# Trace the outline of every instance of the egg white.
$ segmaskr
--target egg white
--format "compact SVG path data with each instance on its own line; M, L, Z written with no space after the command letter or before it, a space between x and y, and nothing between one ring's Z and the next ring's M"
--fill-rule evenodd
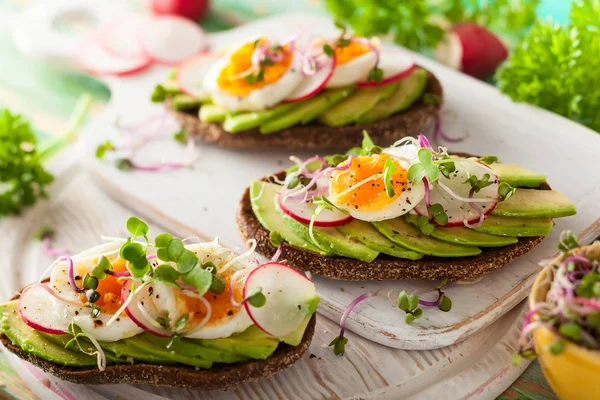
M209 93L214 104L225 108L231 111L260 111L274 106L280 103L292 93L302 81L303 77L301 70L301 58L292 52L292 60L286 72L276 81L258 89L252 90L247 96L237 96L225 91L219 87L217 80L222 70L230 63L231 52L215 63L209 70L204 78L203 85L205 90Z
M325 86L325 88L340 88L356 84L358 82L366 81L369 72L375 65L377 58L375 53L371 51L355 58L341 65L336 65L333 74Z
M413 184L407 179L406 191L402 192L393 202L378 210L374 211L363 211L353 207L349 207L344 203L337 203L334 194L330 191L330 200L339 208L346 211L354 218L364 221L372 222L392 219L406 214L415 208L425 197L425 187L423 181ZM418 148L413 145L407 145L394 148L390 148L383 151L391 156L407 171L411 166L419 161L417 156Z

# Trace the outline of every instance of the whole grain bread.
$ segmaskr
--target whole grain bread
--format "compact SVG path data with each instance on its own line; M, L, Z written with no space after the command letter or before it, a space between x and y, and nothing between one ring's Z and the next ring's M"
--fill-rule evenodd
M115 384L145 384L159 386L186 388L193 388L204 391L222 390L244 383L268 377L284 369L289 367L303 355L309 347L313 336L316 322L316 314L313 314L300 344L296 347L281 343L273 354L265 360L254 360L242 363L230 364L215 364L209 369L198 369L180 364L172 365L163 365L143 363L108 365L104 372L94 368L75 368L58 365L37 357L12 344L10 340L4 335L0 333L0 341L8 350L52 375L69 382L92 385Z
M424 94L434 95L440 101L433 104L424 101L424 95L407 110L394 115L384 120L365 124L331 127L316 123L292 127L281 131L266 135L260 133L258 129L254 129L233 134L224 130L221 124L201 121L197 115L197 109L187 112L172 110L170 111L188 133L208 143L213 143L223 147L246 149L288 149L297 151L308 150L342 150L361 145L364 130L368 131L374 142L381 146L385 147L406 136L419 134L433 128L438 113L442 105L443 91L440 83L433 74L429 71L427 84Z
M543 237L524 237L518 239L518 243L504 247L484 249L480 255L472 257L446 258L427 256L417 261L397 258L381 254L371 263L364 262L356 259L336 256L325 256L303 249L295 247L283 241L280 259L285 260L286 264L300 270L305 271L331 279L344 280L381 280L394 279L439 280L447 278L449 280L473 279L503 266L523 255L542 242ZM272 258L277 249L271 244L269 237L269 231L263 227L253 212L248 188L244 193L240 203L236 217L238 229L244 239L255 239L257 243L257 252L268 258ZM284 179L286 173L282 171L274 175L279 179ZM550 186L544 182L538 189L549 190ZM472 156L464 153L454 153L460 156L467 157Z

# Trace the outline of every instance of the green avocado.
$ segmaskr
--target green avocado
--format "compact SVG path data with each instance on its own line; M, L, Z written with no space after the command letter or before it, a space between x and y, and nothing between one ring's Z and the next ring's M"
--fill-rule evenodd
M515 237L521 237L544 236L548 235L552 229L553 223L552 219L548 218L530 218L504 217L492 215L487 215L481 226L475 229L478 231L496 235Z
M250 186L250 195L253 212L261 224L270 232L277 232L287 242L292 246L325 255L331 254L319 248L305 240L297 234L284 222L284 218L289 218L286 214L283 218L277 208L277 197L281 186L271 183L259 181L253 181Z
M275 351L279 343L278 339L268 335L262 331L254 325L244 331L227 338L209 339L194 339L203 346L225 351L253 359L266 359Z
M445 242L463 245L487 247L500 247L510 245L518 242L518 239L512 237L500 236L480 232L464 227L440 227L435 229L431 235L432 237ZM412 214L404 217L410 223L416 226L418 217L417 215Z
M260 132L266 134L276 132L290 127L300 123L305 124L311 121L324 112L348 97L356 90L352 87L333 90L325 91L303 102L296 108L287 113L267 122L260 127Z
M125 344L136 349L153 355L160 358L166 358L183 364L207 369L211 367L213 362L211 361L185 354L175 352L174 350L170 350L164 347L158 346L149 338L150 334L144 333L130 338L124 339Z
M204 360L214 362L231 364L232 363L247 361L249 358L224 349L216 349L213 347L206 346L194 339L178 338L179 339L158 337L150 334L143 334L147 340L151 341L159 349L167 351L173 351L177 354L184 354L190 357L198 357ZM248 347L252 345L251 343L247 343Z
M294 347L299 345L302 340L307 326L312 316L312 312L311 314L306 316L306 317L296 330L282 337L277 338L281 341Z
M256 128L269 121L299 106L299 104L293 103L284 103L276 106L271 109L253 112L246 112L235 115L227 115L224 120L223 127L224 130L231 133L236 133L247 130Z
M0 330L14 345L19 347L26 352L31 354L37 357L53 363L66 366L80 367L97 365L97 358L95 357L86 355L80 352L67 349L60 345L46 339L38 332L28 326L20 317L18 313L17 301L15 300L0 305Z
M383 235L368 222L353 219L350 223L337 227L338 230L349 237L359 241L374 250L399 258L415 260L422 258L422 254L409 250L391 241Z
M293 231L307 241L314 243L324 251L331 252L336 255L360 260L366 262L372 262L378 256L379 252L366 246L357 240L349 237L332 227L313 227L313 234L311 238L308 226L290 217L287 217L281 210L280 213L286 217L284 221Z
M499 203L491 214L501 216L531 218L535 217L552 218L571 216L576 214L576 208L574 204L563 195L558 192L550 190L544 190L526 189L520 188L507 200Z
M370 110L359 117L357 123L368 123L380 120L405 110L411 106L422 94L425 89L427 82L427 71L417 67L410 75L399 81L399 86L391 97L378 103Z
M47 340L51 341L63 347L64 348L73 338L73 336L68 334L60 335L54 335L41 332L37 332ZM105 354L106 361L110 363L128 363L128 359L127 356L121 355L117 355L114 353L109 351L107 352L104 345L100 341L99 343ZM93 349L93 346L91 342L84 338L78 338L80 345L85 349ZM80 350L76 344L72 344L72 347L68 348L75 351Z
M493 163L490 167L498 176L499 180L509 184L514 187L518 187L537 188L538 186L546 181L546 176L534 172L516 165L500 163Z
M191 96L183 94L179 94L172 97L172 105L175 110L185 111L186 110L192 110L197 108L201 105L200 100Z
M146 351L139 350L138 348L127 345L124 340L113 342L100 342L102 348L105 350L114 354L118 357L125 357L133 359L137 361L160 364L173 364L177 362L169 358L161 357Z
M387 99L394 94L399 84L397 81L383 86L367 87L359 88L354 94L344 101L338 104L321 114L318 119L322 123L329 126L336 127L347 125L356 122L364 114L370 111L380 101Z
M460 245L444 242L423 234L416 228L407 222L401 217L390 220L372 222L376 229L392 241L411 250L427 255L442 257L456 257L475 256L480 254L481 250L476 247Z
M223 122L230 112L226 109L220 106L215 105L211 104L207 104L201 106L199 110L199 120L206 122Z

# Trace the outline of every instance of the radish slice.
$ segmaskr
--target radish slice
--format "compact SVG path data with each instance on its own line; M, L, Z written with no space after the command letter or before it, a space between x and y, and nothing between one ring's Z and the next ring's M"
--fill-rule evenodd
M203 85L203 80L206 73L214 63L217 60L221 58L221 55L214 53L204 53L193 57L182 64L178 69L176 79L180 90L189 95L199 98L205 98L208 94Z
M18 301L18 309L20 316L25 323L32 328L39 331L51 334L64 334L67 330L68 326L60 326L63 320L54 316L54 298L40 283L32 286L25 291L20 297Z
M279 263L267 263L253 270L247 277L244 288L244 298L254 289L260 287L267 302L260 308L253 307L248 301L244 303L245 308L253 322L262 330L272 336L281 337L294 331L307 316L315 310L318 299L314 284L302 274L287 266Z
M86 71L92 74L101 75L126 75L141 71L146 68L151 64L151 60L144 56L132 58L125 58L115 56L106 51L100 43L97 35L89 35L81 44L77 57L78 64Z
M448 32L445 37L434 51L434 56L436 60L448 66L462 71L469 75L482 79L492 75L496 69L508 56L508 51L506 47L496 35L484 27L474 23L461 23L453 27L452 31Z
M366 87L384 85L400 80L408 76L414 71L415 67L414 59L411 55L404 51L399 49L384 48L380 53L379 63L378 66L383 72L383 78L381 82L367 81L359 82L357 86Z
M480 179L487 173L493 183L473 195L473 199L489 199L489 201L483 201L479 200L473 203L482 210L484 215L491 213L496 206L499 200L498 191L499 181L497 176L492 169L483 163L466 160L455 160L456 171L450 174L450 179L440 174L439 181L457 195L464 198L468 198L471 188L470 184L464 182L471 176L476 176ZM467 202L456 199L438 184L433 184L430 193L430 204L440 203L448 216L448 224L443 227L452 227L464 225L465 220L470 224L478 222L480 218L479 213ZM415 211L420 215L428 215L424 199L415 207Z
M126 17L116 22L106 25L101 31L99 35L100 45L109 53L114 56L128 58L146 58L143 50L139 41L139 32L145 23L149 21L149 17L138 15Z
M172 336L172 332L167 328L159 324L156 319L157 318L156 311L152 312L148 310L148 306L154 303L151 301L149 291L150 286L147 286L141 290L126 308L125 310L130 319L138 326L147 332L160 337L167 337ZM131 280L127 280L122 286L121 297L122 304L123 305L132 292L131 288L133 284ZM137 281L135 287L137 288L142 284L141 281Z
M184 18L173 16L159 16L153 18L144 25L140 32L140 41L146 55L159 63L167 64L171 65L182 61L189 58L205 49L206 45L206 40L204 32L200 26L193 22Z
M313 96L322 90L330 79L335 68L335 56L331 57L327 57L326 64L324 65L313 75L304 77L301 83L294 91L294 92L285 99L286 102L296 102L304 100Z
M318 207L310 200L299 200L291 198L284 198L283 192L279 194L278 199L279 205L282 211L297 221L306 224L310 224L312 217L312 212ZM333 210L324 209L315 216L314 226L325 227L333 227L343 225L352 221L353 217L335 209Z

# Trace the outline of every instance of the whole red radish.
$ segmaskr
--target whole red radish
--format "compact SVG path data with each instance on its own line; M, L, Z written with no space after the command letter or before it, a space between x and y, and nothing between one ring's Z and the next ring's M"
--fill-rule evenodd
M434 51L435 58L442 63L451 67L462 71L469 75L483 79L493 74L496 69L508 56L508 51L506 47L496 35L486 28L480 25L471 22L457 24L446 35L444 39Z
M161 15L176 15L191 19L192 20L198 20L205 16L209 8L209 0L151 0L151 6L154 13Z

